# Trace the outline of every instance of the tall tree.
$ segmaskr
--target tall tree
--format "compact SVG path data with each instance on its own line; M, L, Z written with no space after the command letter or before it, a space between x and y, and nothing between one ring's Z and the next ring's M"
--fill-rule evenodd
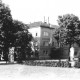
M73 44L76 43L80 46L80 21L78 17L72 14L65 14L67 15L59 16L58 19L58 23L60 27L61 28L65 31L64 32L62 35L60 31L61 37L60 38L62 39L64 44L68 44L69 46L69 51L68 55L70 53L70 49Z
M9 48L12 44L14 39L13 40L14 36L13 38L13 32L12 19L11 12L8 6L7 6L1 2L0 5L0 26L1 24L0 31L0 42L1 48L2 48L4 53L4 57L7 62L8 58L7 55L8 57Z
M4 58L7 62L8 58L9 50L10 47L20 47L19 53L20 52L19 56L21 56L22 59L22 56L21 55L23 55L23 51L26 52L25 50L28 50L28 47L30 51L30 42L32 38L32 35L28 32L27 28L28 29L26 24L23 23L17 20L13 20L12 17L11 12L9 8L9 7L2 3L0 3L0 47L3 52L4 56Z
M65 43L70 45L71 48L71 45L75 43L79 43L80 41L80 36L79 38L80 34L80 22L78 17L72 14L65 14L67 15L59 16L58 19L58 23L60 26L61 27L64 29L66 34L65 33L65 37L63 37L65 41ZM62 35L63 35L63 34L62 33Z
M15 20L14 21L14 26L16 27L16 31L15 29L16 33L15 33L16 37L15 46L17 50L17 54L18 60L19 62L23 62L21 61L26 59L26 54L29 58L31 54L32 49L31 51L31 44L30 43L32 39L32 35L28 32L28 26L25 24L19 21Z

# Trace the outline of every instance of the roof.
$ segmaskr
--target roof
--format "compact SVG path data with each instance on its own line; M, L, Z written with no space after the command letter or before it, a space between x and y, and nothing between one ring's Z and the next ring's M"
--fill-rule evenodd
M29 28L37 27L41 25L42 23L40 20L39 22L33 22L35 23L26 24L30 27Z
M59 27L60 26L56 25L51 24L51 27L56 29L59 28Z
M59 26L46 23L46 22L39 21L37 22L36 22L28 24L29 29L30 28L37 27L41 26L39 27L51 28L59 28Z

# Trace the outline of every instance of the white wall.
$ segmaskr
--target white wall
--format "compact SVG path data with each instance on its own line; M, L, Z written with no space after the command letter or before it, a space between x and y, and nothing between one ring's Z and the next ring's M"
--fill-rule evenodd
M28 29L30 33L31 33L33 37L39 37L41 36L41 27L36 27ZM37 36L36 35L37 32Z

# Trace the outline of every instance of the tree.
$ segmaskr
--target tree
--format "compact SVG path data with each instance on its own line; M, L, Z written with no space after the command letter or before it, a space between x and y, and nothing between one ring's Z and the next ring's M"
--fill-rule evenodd
M65 43L70 45L70 48L72 44L77 43L78 43L80 39L79 35L80 37L80 22L78 17L72 14L65 14L67 15L59 16L58 19L58 23L60 26L61 27L65 30L66 34L64 35L66 36L65 39ZM63 38L64 38L64 37L63 36Z
M15 32L16 30L15 36L16 34L15 48L16 46L17 52L18 62L22 62L22 60L26 60L26 55L28 55L28 58L31 54L31 50L32 52L30 43L32 39L32 35L28 32L28 26L25 24L19 21L15 20L14 23L14 25L16 28Z
M7 58L9 51L9 47L13 45L14 43L14 39L15 37L13 33L14 31L13 27L14 28L12 25L12 21L14 21L12 19L11 12L9 8L9 7L2 3L0 3L0 26L1 24L0 31L0 46L1 44L0 48L2 48L4 56L4 58L7 62L8 58L8 56Z
M66 32L65 29L60 27L61 28L56 29L54 34L53 35L56 40L58 44L58 46L59 48L65 45Z
M80 21L78 17L72 14L65 14L67 15L59 16L58 19L58 23L60 27L60 28L64 29L64 33L66 33L61 35L61 36L64 36L60 38L63 39L63 43L65 44L69 44L70 46L69 47L69 51L71 47L74 43L76 43L80 45ZM61 33L60 32L60 34L61 34Z
M2 3L0 3L0 26L1 24L0 29L0 48L3 52L4 58L7 62L8 60L9 49L10 47L21 48L17 51L20 52L18 54L19 58L18 56L19 60L21 59L22 61L22 57L23 59L26 55L26 50L30 49L29 50L31 53L30 48L30 42L32 38L32 35L28 32L28 28L27 25L17 20L13 20L12 17L11 12L9 8L9 7Z

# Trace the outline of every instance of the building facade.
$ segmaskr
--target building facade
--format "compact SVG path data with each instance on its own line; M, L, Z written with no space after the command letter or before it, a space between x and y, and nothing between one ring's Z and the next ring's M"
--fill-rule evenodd
M55 30L55 24L54 27L51 27L51 25L46 23L47 22L42 23L44 22L36 22L32 23L28 25L29 27L29 29L28 29L31 34L32 34L33 38L33 42L34 50L37 51L38 51L38 53L34 55L36 55L35 58L36 56L40 59L49 59L50 57L49 56L51 49L51 48L53 45L53 37L52 39L53 35L53 34Z

